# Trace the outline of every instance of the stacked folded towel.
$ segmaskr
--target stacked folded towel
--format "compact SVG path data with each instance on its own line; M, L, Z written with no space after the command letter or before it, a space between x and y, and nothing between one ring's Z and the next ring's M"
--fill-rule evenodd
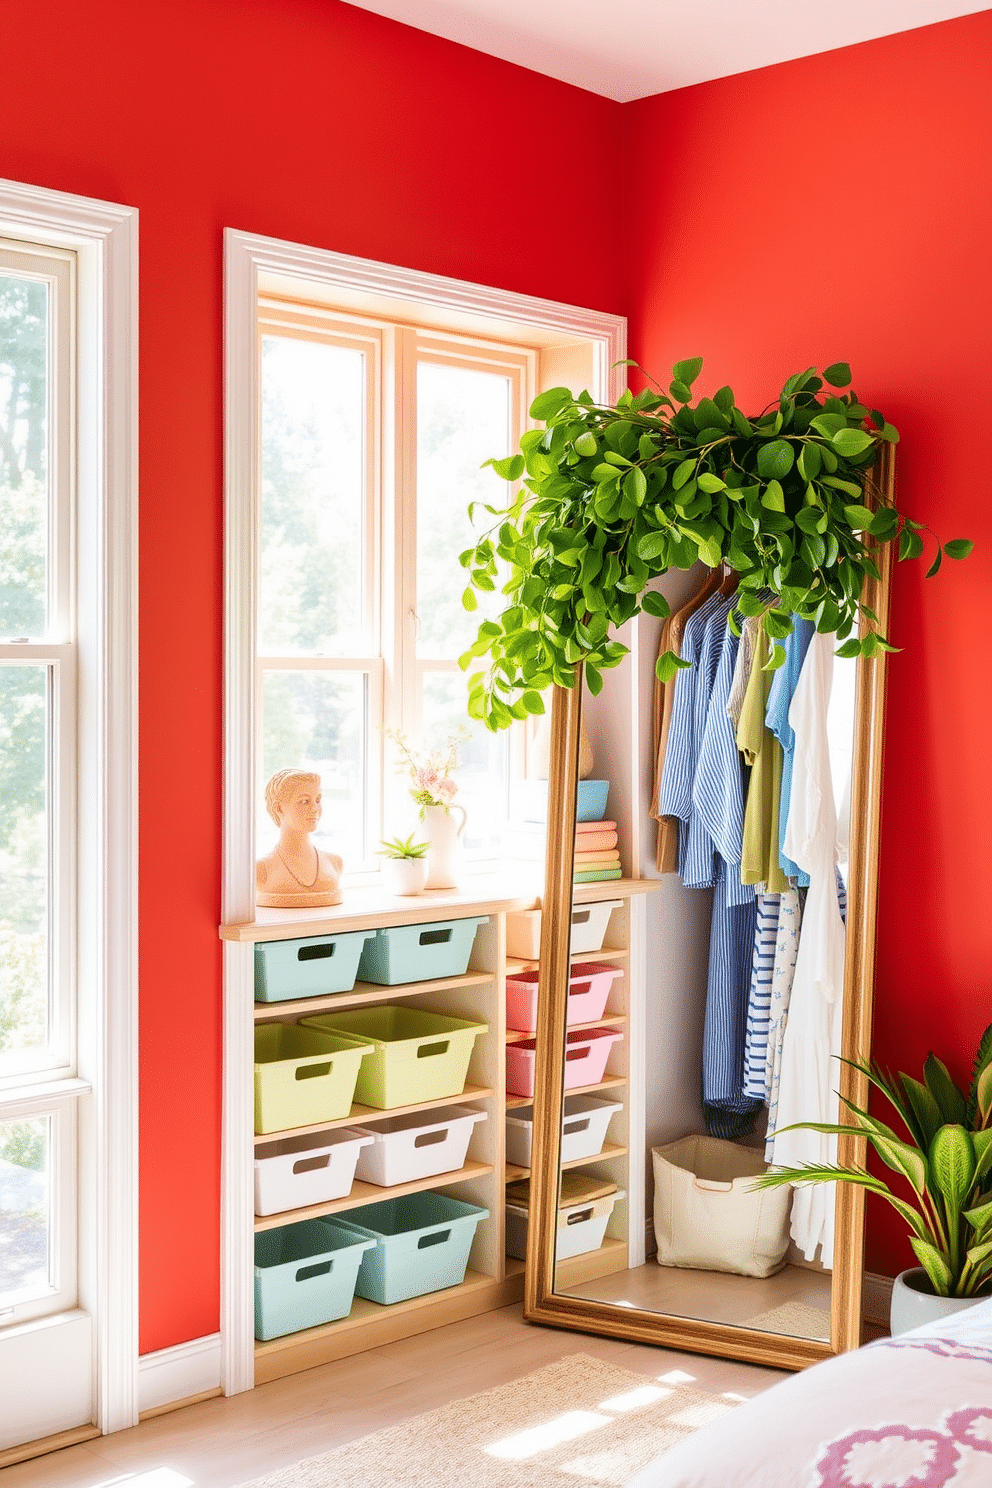
M611 820L577 822L576 827L573 882L580 883L618 879L622 877L616 822Z

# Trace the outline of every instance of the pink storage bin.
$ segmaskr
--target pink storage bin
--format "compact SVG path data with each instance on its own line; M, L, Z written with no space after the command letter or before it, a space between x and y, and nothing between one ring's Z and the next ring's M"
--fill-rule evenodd
M566 1025L595 1022L604 1015L611 986L616 978L622 974L622 967L592 962L574 963L570 972ZM536 1027L537 995L539 973L536 969L514 973L506 979L507 1012L506 1017L507 1027L515 1031L533 1032Z
M563 1085L566 1090L600 1083L603 1079L612 1045L623 1037L622 1031L611 1028L596 1028L567 1033ZM534 1090L535 1040L531 1039L507 1045L506 1052L506 1085L508 1094L532 1097Z

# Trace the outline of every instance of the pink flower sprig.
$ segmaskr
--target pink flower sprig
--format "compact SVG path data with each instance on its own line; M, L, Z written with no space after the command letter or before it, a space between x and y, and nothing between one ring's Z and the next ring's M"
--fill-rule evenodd
M410 793L414 801L423 809L432 805L448 809L459 788L452 776L459 763L458 746L469 737L468 730L463 728L457 733L450 736L443 747L425 753L416 750L400 730L388 730L386 736L393 741L400 755L396 773L409 775L412 782Z

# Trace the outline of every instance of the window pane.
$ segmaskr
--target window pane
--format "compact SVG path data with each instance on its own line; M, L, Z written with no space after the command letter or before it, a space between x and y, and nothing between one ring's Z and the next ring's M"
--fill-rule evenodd
M354 349L281 337L262 338L262 525L259 653L273 655L351 655L369 652L364 622L365 356Z
M320 774L324 814L313 839L318 848L344 857L346 870L358 869L368 856L366 817L366 751L368 747L368 676L362 672L270 671L265 672L263 694L263 786L278 770L298 768ZM276 827L265 811L264 798L260 801L258 838L261 851L270 851L277 839Z
M50 1195L49 1182L51 1137L49 1116L39 1116L17 1121L0 1121L0 1307L13 1305L49 1291L52 1284L50 1246Z
M501 613L507 601L498 591L490 596L479 595L479 610L467 613L460 602L467 578L457 562L459 553L477 541L493 522L490 515L481 511L473 529L466 510L473 499L500 506L511 489L488 468L480 469L484 460L509 454L510 435L511 385L507 376L422 361L418 366L417 397L417 607L419 618L418 657L429 659L455 659L474 641L480 620Z
M48 343L49 285L7 272L0 272L0 640L42 637L47 627L48 504Z
M47 781L49 668L40 665L0 666L0 1074L43 1066L48 1035L48 834Z
M466 681L461 673L428 671L423 673L423 737L427 748L436 747L462 727L470 729L470 738L459 746L458 792L457 801L466 810L467 822L463 840L466 850L481 856L499 852L502 832L508 816L508 739L505 732L495 735L468 717L466 709Z

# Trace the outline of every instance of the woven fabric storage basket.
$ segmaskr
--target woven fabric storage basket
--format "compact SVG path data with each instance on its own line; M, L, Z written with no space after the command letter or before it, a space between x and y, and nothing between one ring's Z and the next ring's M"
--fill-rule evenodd
M788 1247L792 1189L753 1190L753 1179L768 1170L761 1151L707 1136L695 1135L652 1149L655 1191L654 1220L659 1264L691 1269L712 1270L764 1278L782 1269Z

